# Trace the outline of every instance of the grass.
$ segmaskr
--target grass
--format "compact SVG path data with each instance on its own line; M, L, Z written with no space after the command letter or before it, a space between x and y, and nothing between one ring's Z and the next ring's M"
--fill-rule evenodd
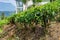
M2 31L4 30L0 29L0 33L4 32Z

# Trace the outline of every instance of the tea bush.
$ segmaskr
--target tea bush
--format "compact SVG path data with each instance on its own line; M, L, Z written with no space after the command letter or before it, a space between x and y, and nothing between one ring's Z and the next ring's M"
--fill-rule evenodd
M60 3L55 1L54 2L48 3L44 5L40 6L32 7L26 11L16 14L12 16L7 19L9 22L12 20L16 23L16 22L20 23L31 24L29 23L33 22L38 24L39 23L43 24L41 23L45 23L43 22L48 20L52 21L50 20L55 20L55 17L59 14L60 8ZM3 24L4 24L2 20L2 23L0 25ZM7 22L6 21L6 23L7 23Z
M0 27L3 26L3 25L8 23L8 20L6 19L2 20L0 20Z
M47 21L48 19L51 20L55 19L55 18L58 14L60 10L60 6L59 2L53 2L51 3L50 3L40 6L33 7L31 8L26 11L19 13L16 15L15 16L15 22L25 23L29 23L33 21L36 22L44 22L42 21L43 19L43 15Z

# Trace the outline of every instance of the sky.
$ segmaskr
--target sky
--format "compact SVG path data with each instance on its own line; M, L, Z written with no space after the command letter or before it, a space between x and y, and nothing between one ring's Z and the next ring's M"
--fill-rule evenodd
M1 5L0 7L0 11L14 11L16 6L16 4L15 0L0 0L0 5ZM12 4L12 5L11 6L11 4Z
M0 5L0 11L15 11L15 6L10 3L6 3L0 2L1 7Z
M16 4L15 0L0 0L0 2L10 3L14 5L15 7L16 5Z

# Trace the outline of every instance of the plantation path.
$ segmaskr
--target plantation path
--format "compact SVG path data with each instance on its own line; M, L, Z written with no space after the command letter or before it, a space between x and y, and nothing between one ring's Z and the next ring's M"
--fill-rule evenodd
M6 40L8 38L13 36L15 28L16 28L15 25L5 25L4 30L1 37L3 38L0 38L0 40Z
M49 35L48 33L49 37L45 40L60 40L60 23L53 23L55 24L51 24L49 30Z
M49 30L49 32L48 35L47 35L45 40L60 40L60 23L52 23L50 26L48 30ZM2 39L0 38L0 40L5 40L6 38L11 37L12 35L14 35L14 31L15 31L15 25L10 25L7 28L5 28L4 35L3 35L4 37ZM27 37L29 37L29 35L31 36L32 38L36 38L38 36L34 37L34 35L31 34L35 34L35 33L31 32L31 30L28 30L27 31L26 30L24 31L23 29L22 32L19 34L24 35L20 37L23 37L26 34L26 35L28 35ZM38 35L40 35L40 32L42 32L41 28L38 28L36 30L37 31L37 34L36 35L38 34ZM6 33L8 32L8 34L5 34ZM37 40L37 39L34 39L34 40ZM39 32L38 29L39 29ZM22 34L25 33L25 34ZM24 32L22 33L22 32ZM30 34L28 35L28 34ZM31 33L30 32L31 32ZM31 35L32 35L32 36ZM40 36L39 36L40 37ZM15 39L14 39L15 40ZM31 39L32 40L32 39ZM43 40L43 39L42 40Z

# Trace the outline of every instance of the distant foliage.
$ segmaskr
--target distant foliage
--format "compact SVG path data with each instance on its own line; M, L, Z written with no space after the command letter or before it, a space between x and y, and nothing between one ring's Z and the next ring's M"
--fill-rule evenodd
M4 19L5 17L5 13L3 11L1 14L1 19Z

